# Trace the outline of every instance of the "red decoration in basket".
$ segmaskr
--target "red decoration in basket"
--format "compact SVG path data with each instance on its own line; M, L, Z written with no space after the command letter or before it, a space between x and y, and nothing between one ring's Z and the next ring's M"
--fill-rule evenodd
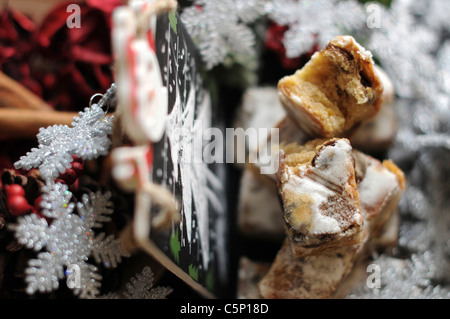
M39 79L43 86L44 99L59 109L69 110L74 108L81 109L85 107L86 103L93 94L106 91L110 86L113 80L111 67L112 61L110 39L110 14L86 3L80 3L80 28L68 28L67 22L73 12L67 12L67 7L70 2L57 5L47 16L35 35L36 43L36 49L39 53L40 58L45 62L35 69L34 76ZM41 66L52 66L45 69Z
M80 9L80 28L70 28L67 23L71 18L72 11L67 12L68 6L74 2L69 1L59 4L48 13L40 26L36 26L34 22L17 10L7 7L0 13L0 70L12 78L19 82L59 110L82 110L93 94L106 91L110 86L113 80L111 46L111 15L114 8L123 2L119 0L88 0L77 4Z
M7 8L0 12L0 70L22 84L36 94L40 95L43 93L39 84L31 75L31 70L29 62L31 60L33 49L33 36L36 30L36 24L27 17L15 9Z

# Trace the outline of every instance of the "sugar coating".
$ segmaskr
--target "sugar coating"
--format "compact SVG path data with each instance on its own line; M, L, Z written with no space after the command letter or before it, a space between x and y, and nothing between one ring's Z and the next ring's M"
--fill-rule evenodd
M352 36L340 36L333 40L333 44L337 45L343 48L345 48L352 45L356 46L358 49L357 53L358 53L363 60L372 63L370 64L374 64L373 57L372 53L368 50L367 50L358 43L356 42Z
M303 167L300 173L300 177L294 174L291 167L289 168L286 173L289 177L288 182L284 185L284 190L292 190L300 194L307 194L312 200L311 210L313 214L312 217L312 224L315 228L310 229L310 233L314 234L327 233L338 233L341 229L337 221L331 217L320 214L320 210L319 207L327 201L329 197L334 194L330 189L304 175L306 171Z
M284 172L283 180L287 181L283 186L283 191L292 191L300 195L307 195L311 202L310 208L311 210L310 226L308 232L315 235L320 234L334 234L339 233L350 224L355 222L360 224L362 220L359 209L354 205L348 205L343 199L336 196L346 192L346 187L351 174L349 165L352 165L351 158L351 153L352 149L347 139L340 139L335 141L335 145L327 145L320 150L313 166L288 167ZM346 220L339 214L342 209L351 210L346 212L352 217ZM325 205L331 202L334 204L328 209L324 209ZM303 225L291 225L296 229Z
M287 115L279 100L277 88L268 86L266 87L254 87L247 89L243 97L243 100L239 115L239 126L241 126L245 129L249 128L253 128L257 129L262 128L271 128L276 126L278 122L282 120Z
M322 177L328 181L336 185L344 185L350 176L350 171L344 168L351 163L351 154L352 148L348 142L342 138L336 141L334 146L328 146L323 148L315 161L315 167L311 167L311 171Z
M259 283L258 286L261 297L269 299L317 299L332 298L341 281L350 271L353 264L354 257L358 249L353 247L337 251L333 253L316 256L310 256L303 258L295 258L292 254L287 241L286 240L278 253L269 271Z
M365 177L358 186L358 189L361 199L363 199L360 204L368 207L372 207L377 205L381 202L386 198L398 187L398 183L396 175L391 172L381 165L371 165L367 167L367 168Z

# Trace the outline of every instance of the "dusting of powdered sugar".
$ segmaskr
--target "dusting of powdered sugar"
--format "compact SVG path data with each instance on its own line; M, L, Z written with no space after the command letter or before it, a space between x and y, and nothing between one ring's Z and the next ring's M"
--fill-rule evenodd
M306 169L300 169L299 175L297 175L291 170L293 169L289 167L286 173L288 177L288 181L284 186L283 190L293 191L299 194L303 194L307 196L311 199L311 213L312 211L311 224L313 227L308 231L312 234L331 233L338 233L340 229L339 223L334 219L328 216L322 215L320 212L320 208L327 200L331 196L335 193L325 186L305 175Z
M348 168L352 165L351 158L351 154L352 148L347 140L343 139L339 139L334 142L334 145L328 145L320 149L314 161L314 167L311 168L311 171L325 180L337 186L344 186L350 176L350 172Z
M361 200L361 204L367 207L373 207L377 205L381 202L390 194L394 191L397 186L398 189L398 183L396 175L391 172L379 163L379 165L373 164L367 167L365 176L363 180L359 183L358 188Z
M335 140L333 145L328 145L322 148L319 153L314 162L314 167L303 166L297 167L298 173L294 173L294 168L288 167L284 173L284 178L287 182L283 186L283 190L292 191L298 194L306 195L311 201L311 211L312 215L310 221L312 226L309 230L309 234L334 234L340 232L346 222L339 214L341 208L346 209L349 207L341 207L336 196L343 192L350 176L351 158L351 153L352 149L348 141L344 139ZM329 208L326 212L321 208L330 201L331 196L336 203L335 208L336 214L329 214ZM354 221L360 220L359 210L355 209L353 216Z

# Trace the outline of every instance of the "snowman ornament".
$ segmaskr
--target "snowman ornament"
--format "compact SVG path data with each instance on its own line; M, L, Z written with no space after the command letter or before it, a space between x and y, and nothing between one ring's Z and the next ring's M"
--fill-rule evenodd
M168 102L167 89L163 84L160 69L155 50L155 40L156 19L158 14L175 10L177 5L176 1L131 1L129 5L120 7L115 10L113 16L112 42L115 61L115 73L118 105L117 114L127 135L133 141L133 146L126 146L115 148L112 153L113 167L112 175L121 187L126 191L135 191L135 207L133 231L135 239L142 245L149 244L149 235L151 230L158 230L166 228L179 221L180 217L177 201L169 190L152 182L151 177L153 162L153 144L159 141L164 134L168 109ZM152 206L156 204L161 208L157 216L151 216Z

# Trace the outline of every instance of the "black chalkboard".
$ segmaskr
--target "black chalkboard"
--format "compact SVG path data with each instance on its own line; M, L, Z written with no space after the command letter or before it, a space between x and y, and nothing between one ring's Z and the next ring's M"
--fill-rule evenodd
M222 163L207 164L201 153L207 141L203 141L199 149L197 142L201 141L204 130L209 127L218 128L225 132L223 118L213 100L206 82L196 48L176 14L170 13L158 17L155 41L157 54L164 86L167 87L169 104L167 126L163 137L153 148L154 159L152 174L152 181L164 186L174 194L181 205L181 222L173 226L171 230L164 232L150 232L150 238L156 245L176 266L175 273L184 277L189 276L188 284L194 282L202 286L215 297L223 297L229 291L229 240L226 198L226 165ZM197 163L200 157L201 162Z

